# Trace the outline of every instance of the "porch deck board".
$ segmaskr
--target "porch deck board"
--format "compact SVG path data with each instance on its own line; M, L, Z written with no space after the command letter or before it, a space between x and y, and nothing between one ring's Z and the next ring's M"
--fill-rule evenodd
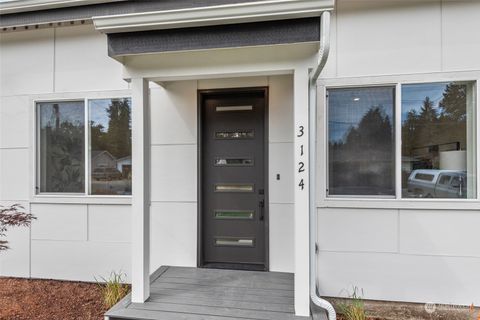
M280 284L254 279L229 279L231 278L219 278L222 279L222 283L221 287L230 288L228 287L242 288L263 289L292 291L290 283L278 283ZM211 286L212 284L211 279L184 278L163 276L158 279L157 284L162 283L187 284L191 285L206 286Z
M307 317L298 317L294 315L294 280L292 274L284 273L226 270L189 268L181 267L162 267L151 276L151 297L144 303L131 303L129 295L105 314L112 320L123 319L148 320L152 319L173 320L241 320L290 320L311 319Z
M207 295L203 292L191 292L183 290L177 290L166 289L158 291L156 290L151 292L151 296L150 300L155 301L159 297L163 298L167 297L177 299L205 299L219 301L230 301L228 300L238 301L238 293L229 293L225 292L211 293ZM268 303L288 305L293 305L294 302L294 298L286 297L263 296L262 299L262 303ZM260 297L253 295L248 295L244 294L241 301L246 302L258 302Z

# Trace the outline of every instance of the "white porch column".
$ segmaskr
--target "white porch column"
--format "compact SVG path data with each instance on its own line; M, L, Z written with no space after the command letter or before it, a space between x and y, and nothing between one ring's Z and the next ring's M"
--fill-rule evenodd
M149 266L150 262L150 114L148 89L148 81L142 78L131 79L132 101L132 213L132 243L131 247L132 271L131 279L132 283L132 302L143 303L150 296L150 270Z
M309 275L309 176L308 172L309 168L309 142L308 138L309 122L308 114L309 98L309 70L306 68L299 68L294 70L294 129L294 175L295 179L294 184L294 222L295 276L294 297L295 311L296 315L301 316L310 316Z

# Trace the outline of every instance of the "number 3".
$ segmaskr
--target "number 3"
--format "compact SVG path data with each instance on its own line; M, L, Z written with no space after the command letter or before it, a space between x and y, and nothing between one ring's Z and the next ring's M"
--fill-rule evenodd
M304 134L304 126L299 126L299 135L298 133L297 137L302 137Z

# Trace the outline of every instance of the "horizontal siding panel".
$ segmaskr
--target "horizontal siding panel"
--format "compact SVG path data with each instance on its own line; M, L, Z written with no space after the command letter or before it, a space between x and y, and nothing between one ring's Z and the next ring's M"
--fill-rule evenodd
M127 275L127 282L130 278L130 268L131 264L130 255L130 244L116 243L73 242L71 241L54 241L32 240L32 278L40 278L85 281L93 282L101 277L108 278L112 271L120 272Z
M398 252L397 238L398 230L398 210L372 209L366 209L326 208L324 209L318 209L318 242L320 250L331 251L357 251L380 252Z
M32 239L39 240L66 240L87 241L87 205L59 204L32 204L31 211L37 218L32 224Z
M400 210L400 249L401 253L425 255L469 256L480 257L480 211L438 210Z
M351 293L354 286L363 289L365 299L413 302L423 303L427 302L447 304L473 305L480 305L480 293L478 289L478 283L480 283L480 258L467 258L409 255L382 253L359 253L321 252L318 257L318 270L319 288L321 296L346 296Z

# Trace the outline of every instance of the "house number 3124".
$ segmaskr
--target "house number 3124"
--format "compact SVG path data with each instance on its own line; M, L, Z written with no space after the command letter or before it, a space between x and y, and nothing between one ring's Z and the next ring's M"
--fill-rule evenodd
M305 164L303 160L304 154L304 146L302 143L298 151L300 156L300 160L298 163L298 167L299 181L298 186L300 190L304 190L305 185L304 182L303 175L305 171ZM299 126L298 129L297 137L299 138L303 136L304 134L304 126Z

